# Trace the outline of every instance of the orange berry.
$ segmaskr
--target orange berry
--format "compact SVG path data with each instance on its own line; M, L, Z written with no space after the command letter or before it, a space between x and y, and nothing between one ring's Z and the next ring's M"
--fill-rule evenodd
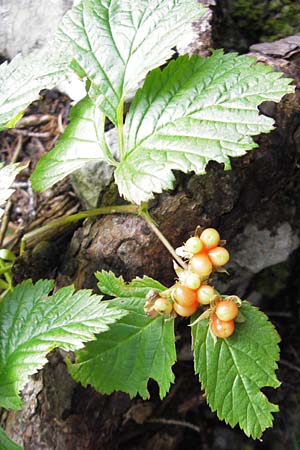
M227 321L223 321L221 320L214 314L211 320L211 327L212 331L215 335L216 336L220 338L226 338L232 335L234 331L235 327L235 325L234 320Z
M235 302L229 300L225 300L220 302L216 305L216 309L215 311L218 318L222 321L230 321L236 318L238 314L238 308Z
M211 273L213 268L212 263L206 254L195 254L190 260L190 266L191 270L197 274L203 279L208 278Z
M176 302L182 306L190 306L194 304L197 300L197 291L191 289L183 285L177 284L174 289L173 294L174 299L175 301Z
M176 313L180 316L184 317L188 317L195 313L199 306L199 303L197 302L191 305L187 306L183 306L175 302L174 301L173 307Z

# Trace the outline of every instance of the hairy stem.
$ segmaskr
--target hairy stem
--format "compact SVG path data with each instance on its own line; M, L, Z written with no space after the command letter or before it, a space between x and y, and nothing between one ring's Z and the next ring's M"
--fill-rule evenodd
M115 160L113 156L110 148L106 140L105 135L102 130L96 130L98 140L101 144L104 154L105 159L108 164L116 167L118 166L118 162ZM105 123L105 116L103 113L102 117L103 121L103 129L104 131Z
M84 211L65 217L57 219L37 229L32 231L25 234L21 241L20 252L21 256L24 252L26 244L30 239L42 236L46 233L55 228L71 223L90 217L101 215L112 214L138 214L139 208L138 206L132 204L128 205L118 205L114 206L102 207Z
M145 219L148 225L151 229L153 231L163 244L170 253L174 259L182 268L186 270L188 268L186 263L177 255L174 248L173 247L159 229L156 224L154 220L149 213L147 208L145 205L141 205L139 212L139 215Z
M175 260L183 269L187 269L187 264L176 254L175 250L157 226L154 220L149 213L146 204L139 206L132 204L127 205L120 205L97 208L80 212L72 215L57 219L35 230L29 232L24 235L21 241L20 252L21 256L24 252L26 245L31 239L41 237L41 238L52 230L61 226L68 224L90 217L109 214L136 214L141 216L167 249Z
M123 131L124 111L124 99L121 99L117 111L117 125L118 135L119 153L120 161L122 161L124 154L124 138Z

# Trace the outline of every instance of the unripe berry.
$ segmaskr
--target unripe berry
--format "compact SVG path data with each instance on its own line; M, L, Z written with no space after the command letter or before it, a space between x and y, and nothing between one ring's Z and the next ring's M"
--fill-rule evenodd
M208 285L203 285L198 289L197 294L197 298L199 303L203 305L209 305L210 303L216 295L216 293L213 287Z
M200 287L201 283L201 279L199 275L188 270L184 270L186 271L182 271L179 275L179 279L181 284L193 290L197 290Z
M218 246L220 241L220 236L217 230L213 228L207 228L201 233L200 238L203 243L203 244L206 249L211 249Z
M222 266L229 262L230 257L229 252L223 247L215 247L208 252L208 255L210 260L214 266Z
M153 307L156 312L163 315L169 315L172 311L173 308L171 303L165 298L159 297L160 298L156 299L154 304Z
M185 242L184 249L189 253L195 254L201 252L203 248L203 244L200 238L195 236L190 238Z

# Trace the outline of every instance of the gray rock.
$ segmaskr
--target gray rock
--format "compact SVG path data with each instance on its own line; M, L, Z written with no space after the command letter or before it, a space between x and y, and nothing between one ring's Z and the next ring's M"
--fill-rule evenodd
M271 43L268 42L255 44L250 46L250 52L256 52L261 53L267 55L278 57L291 57L294 53L298 53L300 48L300 35L293 35L295 36L290 36Z
M35 49L43 47L54 35L60 21L67 10L71 8L73 4L73 0L0 0L0 54L4 57L10 59L19 53L26 55Z
M75 172L71 176L71 182L74 189L81 202L85 208L94 208L97 206L99 197L110 183L113 175L114 169L111 165L109 165L104 161L100 161L98 162L91 162ZM118 141L116 129L114 128L105 133L106 139L114 157L117 157L118 153Z
M0 55L6 59L11 59L20 53L25 56L34 50L44 47L54 36L58 26L63 16L78 0L0 0ZM74 73L74 76L70 75L68 79L60 84L57 88L66 94L73 100L77 102L85 96L85 84Z
M235 245L234 258L235 262L241 267L249 270L255 274L268 267L286 261L291 253L299 246L299 237L295 235L289 223L282 223L274 234L268 229L259 230L255 225L251 224L247 225L243 233L237 237Z
M224 294L229 295L233 293L244 300L247 292L247 300L251 300L252 303L259 305L261 297L260 293L254 291L249 293L248 289L254 275L267 268L278 264L287 261L292 252L299 247L299 237L293 230L289 223L285 222L278 227L275 233L269 229L258 229L255 224L248 224L242 233L237 235L233 243L228 248L232 259L226 267L230 276L214 276L214 284L217 289Z

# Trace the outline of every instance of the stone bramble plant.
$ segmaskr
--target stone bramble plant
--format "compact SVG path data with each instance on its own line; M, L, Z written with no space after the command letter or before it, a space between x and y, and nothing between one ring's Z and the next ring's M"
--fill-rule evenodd
M173 187L173 170L203 174L208 161L215 160L230 170L230 157L237 157L256 147L252 136L272 130L274 120L259 113L258 106L264 101L279 101L283 95L294 92L289 79L248 57L216 50L207 58L183 55L171 60L174 50L191 30L191 24L206 11L196 0L80 0L64 18L53 43L27 57L18 56L10 63L0 65L0 129L14 127L28 104L36 99L41 89L52 88L73 72L86 81L86 96L72 108L69 124L54 149L41 158L31 178L34 190L43 191L88 162L102 160L114 167L114 177L120 193L130 204L87 211L57 221L48 227L97 214L114 213L140 214L172 254L178 281L169 289L149 277L138 278L127 284L112 273L103 271L96 274L100 291L112 299L107 301L85 289L74 292L74 287L64 287L53 294L53 281L41 280L34 285L29 279L14 287L9 284L0 286L5 292L0 305L0 407L17 410L21 405L20 392L30 376L46 363L46 354L57 347L75 352L75 362L67 361L68 370L75 380L108 394L116 390L148 398L148 382L151 377L157 382L161 399L167 394L174 379L172 367L176 360L174 322L176 316L190 317L195 369L211 409L231 426L238 424L249 437L260 438L264 430L272 425L272 413L279 409L260 391L264 386L279 387L275 372L279 355L279 336L265 315L250 304L233 296L223 296L210 285L210 273L221 270L230 257L215 229L199 230L176 252L159 230L148 212L147 203L154 195ZM12 181L20 167L0 168L0 177L9 169L11 174L5 183L0 181L0 204L6 201ZM106 123L115 126L118 138L118 149L110 148L106 136ZM19 449L0 428L0 447L5 450ZM10 264L0 274L9 274Z

